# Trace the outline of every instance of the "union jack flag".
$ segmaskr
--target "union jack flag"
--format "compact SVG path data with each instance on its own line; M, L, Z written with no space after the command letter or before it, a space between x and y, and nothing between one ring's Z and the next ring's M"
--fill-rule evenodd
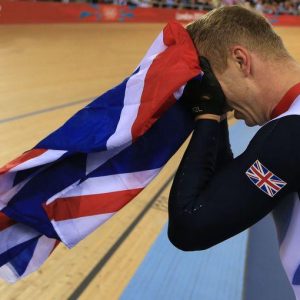
M78 112L61 127L40 142L32 149L0 169L0 267L0 276L8 281L13 282L37 269L48 257L60 241L68 247L72 247L111 217L143 190L178 149L192 131L194 124L192 116L184 109L179 101L187 81L201 74L197 52L186 30L179 23L173 22L168 24L154 42L134 72L119 85L104 94Z
M261 190L265 193L269 195L270 197L274 197L287 183L270 171L261 163L257 159L246 172L246 174L251 181L253 183Z

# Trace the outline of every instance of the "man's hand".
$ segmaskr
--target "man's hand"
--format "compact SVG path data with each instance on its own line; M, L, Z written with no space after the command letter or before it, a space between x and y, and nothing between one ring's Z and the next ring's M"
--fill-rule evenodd
M226 112L226 107L225 96L220 85L213 72L208 61L205 57L200 57L200 65L204 73L203 78L194 78L189 81L186 86L183 94L181 99L184 103L191 111L196 117L203 115L213 115L220 116Z

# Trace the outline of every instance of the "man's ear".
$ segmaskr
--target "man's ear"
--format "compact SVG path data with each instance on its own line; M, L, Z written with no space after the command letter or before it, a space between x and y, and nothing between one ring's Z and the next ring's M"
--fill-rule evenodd
M231 50L231 56L237 68L243 73L245 77L248 77L251 71L251 57L249 51L245 48L241 46L233 46Z

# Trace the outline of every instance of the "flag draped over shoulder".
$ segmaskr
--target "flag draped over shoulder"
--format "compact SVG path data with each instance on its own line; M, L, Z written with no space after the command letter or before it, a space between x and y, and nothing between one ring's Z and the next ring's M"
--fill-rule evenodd
M186 82L201 73L197 52L187 32L179 23L171 22L163 29L146 54L133 74L116 87L110 90L79 111L60 128L38 143L35 147L0 169L0 276L8 281L13 282L36 270L48 257L60 241L68 247L72 247L111 217L143 190L146 185L154 178L169 159L178 149L193 129L193 117L183 109L179 99L183 92Z

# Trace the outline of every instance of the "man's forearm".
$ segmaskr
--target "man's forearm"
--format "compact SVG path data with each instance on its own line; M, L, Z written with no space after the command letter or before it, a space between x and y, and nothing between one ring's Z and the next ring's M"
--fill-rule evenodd
M194 132L176 173L170 193L169 204L169 210L171 217L181 213L184 210L192 210L195 205L195 200L200 191L202 190L213 175L216 165L218 149L219 133L219 123L212 120L198 120L196 123Z
M182 219L180 216L191 213L200 208L201 208L202 204L197 202L199 193L203 190L213 175L215 170L219 145L220 124L213 120L198 120L196 122L194 132L176 173L171 189L169 199L169 225L168 234L171 241L179 248L184 249L189 249L192 245L186 240L187 234L193 237L193 228L190 228L188 233L184 230L182 230L182 223L177 221Z
M230 146L228 133L227 120L223 120L220 124L212 120L199 120L196 123L192 137L176 173L171 190L170 194L169 211L175 214L180 212L180 209L193 209L197 197L201 191L207 184L213 175L216 169L220 168L225 163L231 161L233 157Z

